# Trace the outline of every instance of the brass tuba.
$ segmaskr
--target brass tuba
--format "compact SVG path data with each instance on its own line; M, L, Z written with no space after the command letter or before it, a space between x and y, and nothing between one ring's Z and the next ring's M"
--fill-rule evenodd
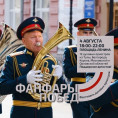
M4 61L7 55L10 55L8 54L12 53L18 49L19 47L23 46L22 41L17 38L15 31L6 24L2 23L3 27L3 32L0 38L0 71L2 66L4 63Z
M51 87L52 87L50 92L46 92L46 95L47 96L42 96L41 100L42 99L43 100L45 100L49 93L52 92L54 86L57 80L57 77L53 77L54 68L53 70L52 65L56 65L57 63L56 59L52 56L53 55L48 54L50 50L56 46L63 41L67 39L74 39L70 32L60 23L59 24L59 28L53 37L50 39L49 40L39 52L34 61L32 68L36 67L36 70L39 70L40 69L42 74L44 75L43 79L44 80L40 82L40 85L43 86L47 84L51 85ZM34 99L39 101L40 99L40 94L40 93L37 93L34 89L34 84L32 84L33 92L30 91L29 93L33 98ZM44 93L45 93L45 91L41 89L41 93Z

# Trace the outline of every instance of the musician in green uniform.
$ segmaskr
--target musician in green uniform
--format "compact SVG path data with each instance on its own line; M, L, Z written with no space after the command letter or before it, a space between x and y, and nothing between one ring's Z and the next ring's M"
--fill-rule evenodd
M65 48L64 54L64 58L63 65L66 78L67 76L68 81L72 81L70 83L71 88L72 86L74 89L76 84L81 84L87 82L86 78L85 78L86 76L85 75L87 74L83 73L77 73L77 46L75 45L71 45L73 46L67 46L69 47ZM97 21L95 19L89 18L86 18L82 19L78 21L74 24L75 28L76 26L78 30L77 32L77 36L93 36L94 34L94 29L97 24ZM89 104L85 102L81 102L77 103L78 102L72 102L71 105L72 110L73 114L73 118L89 118L90 114L90 108ZM73 93L70 94L70 100L71 98Z
M108 36L114 36L114 71L112 81L110 87L106 90L104 94L93 100L89 101L88 101L92 107L93 109L93 113L92 113L90 118L117 118L118 116L118 28L114 29L110 31L105 35ZM87 75L89 78L89 73Z
M30 17L22 22L19 26L17 30L17 36L23 43L25 47L22 51L17 52L10 54L6 58L6 60L3 68L1 72L0 81L0 94L3 95L12 94L13 101L13 105L11 111L10 118L52 118L52 111L51 102L49 101L42 101L36 100L29 94L25 91L21 93L20 93L16 90L16 86L20 84L20 85L24 85L27 89L27 85L30 84L35 84L38 82L42 82L43 80L44 75L41 72L41 70L35 70L35 66L32 70L32 66L34 62L34 60L38 53L42 48L43 42L43 38L42 34L45 27L44 21L41 18L37 17ZM51 66L54 64L53 62L49 60L48 63L48 67L46 71L47 72L51 72L55 67L54 73L52 77L53 78L56 76L58 78L57 83L58 85L66 83L64 82L62 75L62 68L58 65ZM50 55L45 55L44 59L45 58L50 57ZM41 69L44 69L45 71L45 67Z

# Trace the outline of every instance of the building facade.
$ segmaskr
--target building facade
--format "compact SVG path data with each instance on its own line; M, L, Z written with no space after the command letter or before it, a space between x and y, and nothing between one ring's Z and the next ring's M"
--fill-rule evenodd
M0 22L4 22L14 29L15 30L16 30L19 24L25 19L31 16L33 16L33 9L35 8L35 16L41 17L44 21L46 25L46 27L44 33L44 43L46 43L54 34L57 31L59 22L61 22L69 31L70 7L70 0L35 0L35 7L34 6L34 0L0 0ZM96 28L98 35L105 35L108 30L109 26L109 0L94 0L95 2L95 18L98 22L98 24ZM78 20L84 17L84 10L85 4L84 6L85 0L73 0L72 13L72 22L73 24ZM113 28L117 27L118 25L118 0L114 0L113 24ZM57 55L58 54L60 58L60 56L63 52L64 46L68 46L69 45L69 41L67 40L53 49L52 52ZM72 28L72 32L75 39L76 40L72 41L72 44L76 44L77 36L76 38L76 33L77 29L73 27ZM0 25L1 30L3 28L1 24Z

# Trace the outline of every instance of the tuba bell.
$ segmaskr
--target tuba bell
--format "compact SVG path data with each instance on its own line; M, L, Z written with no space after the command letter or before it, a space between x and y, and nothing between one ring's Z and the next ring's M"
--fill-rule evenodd
M4 61L7 55L9 55L9 54L14 52L15 51L20 47L23 46L22 41L18 39L14 30L6 24L4 23L2 23L3 27L3 32L0 38L0 69L1 71L2 66L4 63Z
M33 84L32 83L33 92L30 91L28 92L33 98L34 99L39 101L40 99L45 100L48 96L48 94L52 92L55 84L57 80L57 79L58 78L53 76L54 70L52 67L52 65L56 65L57 63L56 59L50 54L49 55L49 51L63 41L67 39L74 39L74 38L68 30L60 23L59 22L59 27L57 31L52 38L48 40L48 41L42 48L37 55L34 61L32 68L36 67L35 68L35 70L41 70L41 72L43 75L43 81L42 81L38 83L42 86L48 85L46 84L51 85L51 91L47 92L46 92L42 89L41 88L41 92L37 93L35 89L36 86ZM40 93L46 93L46 97L44 94L44 96L40 96Z

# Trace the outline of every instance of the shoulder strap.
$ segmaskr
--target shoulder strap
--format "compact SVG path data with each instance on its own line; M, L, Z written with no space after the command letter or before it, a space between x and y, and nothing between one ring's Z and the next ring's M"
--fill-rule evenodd
M77 64L77 61L74 53L72 49L73 48L69 48L70 52L71 61L73 66Z

